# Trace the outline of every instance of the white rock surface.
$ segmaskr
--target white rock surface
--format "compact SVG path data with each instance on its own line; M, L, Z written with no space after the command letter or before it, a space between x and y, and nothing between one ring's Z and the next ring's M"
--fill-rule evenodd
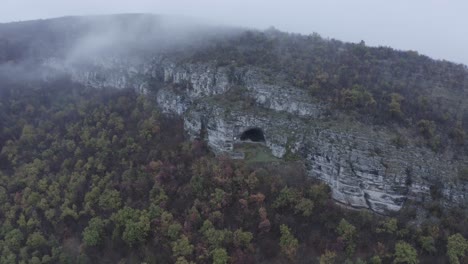
M156 91L156 101L164 112L176 114L183 117L186 131L190 137L200 137L201 128L206 128L206 139L215 152L232 152L232 143L239 139L240 134L247 129L256 127L262 129L265 135L265 143L276 157L283 157L288 151L303 158L310 176L324 181L331 187L333 198L343 204L358 208L367 208L379 213L400 210L407 199L420 202L431 201L431 189L439 189L445 206L468 206L468 182L457 179L458 171L461 165L468 163L465 156L458 162L446 156L442 156L427 149L413 146L398 149L390 143L390 135L384 131L374 130L358 123L345 124L341 121L329 122L325 114L328 106L315 102L305 91L278 81L273 84L268 84L264 81L265 77L252 68L245 68L233 73L227 67L217 67L213 64L189 64L179 65L164 58L154 58L147 62L118 60L96 61L91 65L81 66L50 60L45 63L48 67L71 75L72 79L85 85L97 88L107 87L132 88L142 93L152 90ZM244 109L241 104L229 105L229 92L241 86L246 89L243 95L253 99L255 105ZM230 79L229 74L235 74L239 84L234 85ZM215 96L224 95L227 104ZM153 87L152 83L157 83L159 87Z

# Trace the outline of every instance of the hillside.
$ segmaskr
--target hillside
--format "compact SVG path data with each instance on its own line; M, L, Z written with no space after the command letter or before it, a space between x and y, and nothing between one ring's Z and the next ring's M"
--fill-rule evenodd
M325 39L316 34L308 36L281 32L272 28L265 31L207 25L183 18L133 14L109 16L73 17L0 24L0 263L375 263L464 263L467 259L468 150L466 134L468 127L468 70L466 66L435 60L416 53Z

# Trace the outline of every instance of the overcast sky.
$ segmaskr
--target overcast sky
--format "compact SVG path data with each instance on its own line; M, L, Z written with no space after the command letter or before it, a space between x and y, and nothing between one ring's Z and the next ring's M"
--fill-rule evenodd
M355 42L363 40L370 46L390 46L397 49L414 50L438 59L444 59L468 65L468 0L305 0L197 0L0 0L0 22L5 22L72 15L127 13L151 13L171 15L183 15L199 18L217 23L253 27L262 29L273 26L281 30L308 34L315 31L325 37Z

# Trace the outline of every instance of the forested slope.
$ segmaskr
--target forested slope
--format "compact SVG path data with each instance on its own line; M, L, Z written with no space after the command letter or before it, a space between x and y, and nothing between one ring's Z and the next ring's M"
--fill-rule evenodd
M229 83L235 87L243 87L239 72L251 68L261 72L265 82L284 83L304 90L311 99L329 107L330 122L340 122L343 115L355 122L403 132L394 142L398 147L422 139L422 145L441 155L454 152L453 159L466 155L467 103L468 75L466 66L431 59L414 53L324 39L317 35L305 36L269 30L265 31L230 29L226 32L218 29L208 34L195 34L190 30L161 46L151 46L158 38L141 38L149 33L141 25L149 25L150 32L158 32L154 17L127 15L113 18L73 18L5 24L0 27L0 263L338 263L466 263L468 250L468 216L463 208L444 208L436 199L442 195L437 187L429 190L432 200L414 207L409 200L401 212L385 217L368 212L342 208L330 199L330 187L308 177L303 163L292 154L283 160L272 157L264 149L248 146L246 160L233 160L223 155L215 156L203 141L187 139L181 119L161 113L151 92L145 95L130 89L93 89L71 81L66 75L48 79L39 74L44 62L52 58L71 60L87 51L94 55L103 50L120 56L132 52L140 58L165 57L180 63L209 63L232 69ZM110 42L106 41L96 50L78 50L76 44L91 43L89 38L117 26L125 30L112 31L111 40L127 38L117 49L109 49ZM185 89L183 85L154 82L153 91L165 84L175 89ZM243 99L242 89L237 89L226 100ZM459 180L468 180L468 171L460 170Z
M0 178L1 225L0 230L1 263L139 263L143 261L150 263L186 263L190 261L198 263L272 263L301 262L342 263L346 259L362 263L367 259L372 263L388 263L394 259L413 263L417 260L444 262L450 257L454 264L468 243L459 234L467 235L467 218L463 211L452 210L443 214L437 207L427 209L442 222L428 220L417 227L410 223L417 216L415 211L402 212L395 218L382 218L365 211L355 212L339 208L330 200L328 186L307 180L301 163L284 161L266 162L233 161L211 155L201 141L185 141L180 121L162 116L148 97L139 96L130 90L101 90L89 89L65 80L58 80L53 83L37 83L35 87L9 85L1 87L0 112L1 131Z

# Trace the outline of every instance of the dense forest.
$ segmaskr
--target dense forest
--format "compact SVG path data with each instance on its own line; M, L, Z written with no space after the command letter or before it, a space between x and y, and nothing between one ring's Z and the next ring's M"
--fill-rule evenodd
M180 120L160 114L150 96L137 95L133 90L89 89L64 79L49 83L37 83L33 86L3 83L0 89L0 223L0 263L279 263L447 263L466 263L468 248L468 217L460 210L446 210L436 204L428 205L426 222L414 222L417 212L409 208L392 217L382 217L369 212L344 209L331 201L327 185L307 179L302 163L297 161L252 162L211 155L204 142L186 140Z

